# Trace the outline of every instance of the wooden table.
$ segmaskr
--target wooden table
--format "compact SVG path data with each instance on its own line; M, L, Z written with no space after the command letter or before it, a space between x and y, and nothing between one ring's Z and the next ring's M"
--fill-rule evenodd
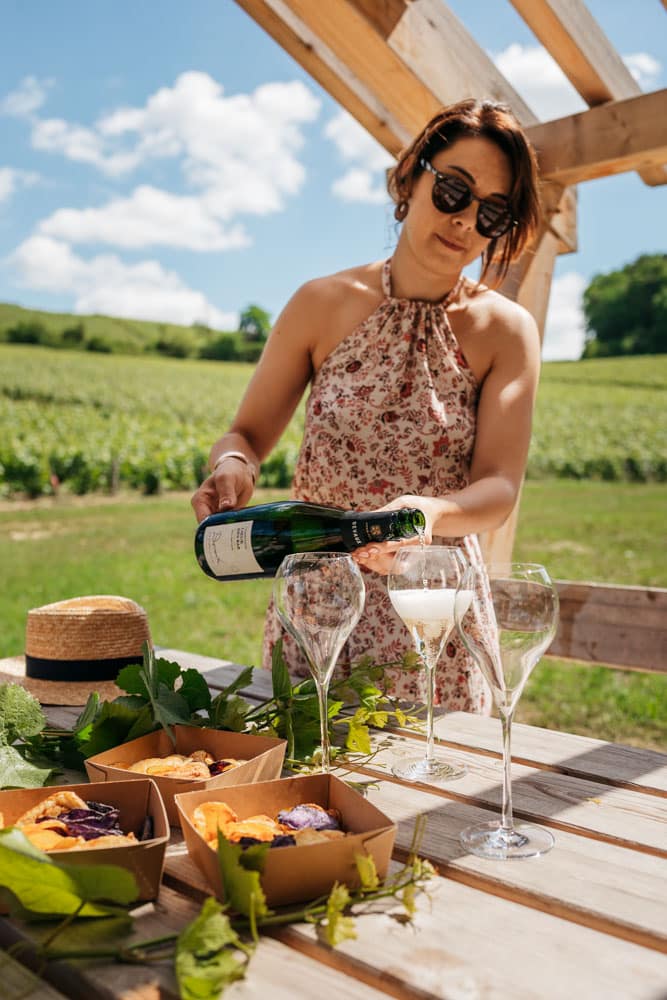
M311 926L293 926L262 939L244 981L228 989L225 1000L245 1000L267 996L274 1000L400 997L457 1000L556 1000L666 1000L667 990L667 755L516 724L513 742L513 788L515 817L537 821L553 830L557 843L549 855L525 861L493 862L466 855L458 841L461 828L496 816L501 798L500 726L496 720L456 712L437 720L437 732L451 756L468 764L467 776L441 787L407 785L391 777L386 766L391 756L419 744L418 735L394 732L373 766L356 770L355 781L368 781L366 796L397 822L396 862L405 858L416 816L426 814L428 822L420 853L438 866L429 899L420 896L414 926L401 926L382 913L358 919L357 938L332 951L318 944ZM178 996L170 966L69 966L53 963L44 972L34 996L138 1000ZM159 901L146 907L136 923L138 937L144 938L180 927L193 918L209 890L186 854L179 832L173 830ZM234 664L168 649L160 654L205 671L212 691L225 685L240 671ZM270 678L259 670L245 696L261 698L270 692ZM0 919L0 944L9 945L19 933L12 921ZM70 724L78 709L50 711L53 721Z

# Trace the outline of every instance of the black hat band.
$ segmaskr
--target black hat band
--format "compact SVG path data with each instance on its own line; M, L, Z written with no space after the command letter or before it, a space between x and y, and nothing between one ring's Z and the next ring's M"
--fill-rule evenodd
M25 658L26 672L27 677L49 681L81 682L92 681L115 680L120 669L128 665L142 662L142 654L109 659L61 660L34 657L26 654Z

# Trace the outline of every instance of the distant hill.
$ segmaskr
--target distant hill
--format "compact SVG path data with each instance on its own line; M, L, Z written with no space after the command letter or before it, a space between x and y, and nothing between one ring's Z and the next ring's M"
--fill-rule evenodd
M55 348L117 354L158 354L179 358L198 357L220 360L255 361L262 346L248 342L242 334L211 329L204 324L195 323L190 326L169 323L96 315L79 315L28 309L14 304L0 303L0 342L32 344Z

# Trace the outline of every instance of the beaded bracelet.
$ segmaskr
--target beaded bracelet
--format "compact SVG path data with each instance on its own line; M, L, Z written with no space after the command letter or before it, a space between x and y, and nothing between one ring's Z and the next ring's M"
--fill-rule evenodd
M219 465L225 460L229 458L235 458L240 460L245 463L248 468L254 487L257 477L257 471L246 455L240 451L226 451L219 456L215 461L212 468L212 473L215 473Z

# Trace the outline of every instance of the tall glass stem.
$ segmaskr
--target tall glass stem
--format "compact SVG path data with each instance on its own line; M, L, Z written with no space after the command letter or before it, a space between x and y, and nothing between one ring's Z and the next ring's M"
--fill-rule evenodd
M506 711L501 709L499 713L502 729L503 753L503 784L501 830L504 834L509 835L513 833L513 820L511 778L511 729L514 710Z
M427 739L426 760L429 767L434 767L434 734L433 711L434 692L435 682L435 668L429 665L427 660L424 656L424 661L426 665L427 681L426 701L427 717Z
M329 681L323 682L315 680L318 698L320 715L322 771L327 773L330 769L330 755L329 742L328 719L328 691Z

